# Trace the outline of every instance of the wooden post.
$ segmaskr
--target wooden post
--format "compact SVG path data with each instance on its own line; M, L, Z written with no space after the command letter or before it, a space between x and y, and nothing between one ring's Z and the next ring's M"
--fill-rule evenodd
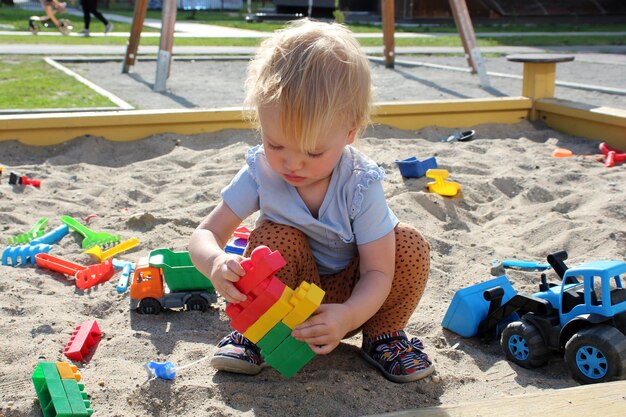
M177 0L163 0L162 7L162 25L160 39L160 43L157 61L155 83L153 89L156 92L166 92L166 81L170 74L171 61L174 38L174 29L176 20L177 8Z
M465 0L449 0L456 25L459 32L469 65L472 69L472 73L477 73L482 87L489 87L490 85L488 77L476 40L475 34L467 6Z
M148 0L135 0L135 5L133 19L129 41L123 66L122 73L129 73L131 68L135 64L139 43L147 9Z
M394 41L395 23L395 7L394 0L383 0L383 8L382 13L383 27L384 49L385 60L386 68L394 68L395 62L395 45Z
M523 76L522 95L534 100L544 98L550 98L554 97L556 74L556 64L562 62L568 62L573 61L575 57L571 55L547 54L520 54L507 56L507 60L514 62L523 62ZM530 120L537 120L537 113L533 105L530 116Z

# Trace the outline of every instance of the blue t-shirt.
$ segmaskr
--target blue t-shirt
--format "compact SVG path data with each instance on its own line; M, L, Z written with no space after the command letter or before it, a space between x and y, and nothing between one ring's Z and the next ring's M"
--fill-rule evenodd
M338 163L333 171L330 183L317 217L313 216L298 193L295 187L284 181L282 177L271 169L261 144L247 150L247 163L221 192L223 200L238 217L243 220L255 212L261 211L256 224L266 220L294 227L304 232L308 236L313 255L321 275L327 275L343 270L357 253L357 246L374 241L386 235L398 224L398 220L387 204L381 182L384 178L384 170L353 147L346 146Z

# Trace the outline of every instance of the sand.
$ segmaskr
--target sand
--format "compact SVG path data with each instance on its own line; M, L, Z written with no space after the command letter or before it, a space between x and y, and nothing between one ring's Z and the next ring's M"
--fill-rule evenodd
M567 250L570 264L599 259L623 259L626 252L625 164L609 169L595 159L599 143L561 134L539 123L522 122L512 125L478 125L473 141L442 144L439 140L451 133L450 129L429 128L418 131L403 131L382 127L370 128L359 146L387 170L388 178L384 186L390 205L400 219L419 228L432 245L432 267L427 290L406 331L423 339L438 369L432 377L411 384L391 384L359 357L360 337L349 339L329 355L316 357L289 381L269 367L255 378L215 372L206 361L181 370L174 381L149 381L143 365L152 360L171 361L180 367L213 354L217 342L230 330L221 299L206 312L167 311L155 317L129 311L128 294L115 291L119 272L108 282L83 292L62 275L29 265L0 267L0 416L37 416L41 413L30 378L38 361L67 361L62 352L77 324L95 318L104 336L84 363L76 363L97 416L356 416L559 389L578 385L570 377L559 353L540 370L526 370L506 361L497 342L485 343L442 330L441 322L456 290L491 279L490 266L493 259L517 258L542 262L551 251ZM130 143L111 143L104 138L83 137L58 146L28 147L15 142L0 142L0 164L5 168L0 180L0 237L3 249L8 237L27 231L40 217L48 216L50 229L59 226L62 214L81 219L91 216L89 228L141 239L139 246L118 256L131 262L159 247L185 251L190 234L201 219L217 205L219 192L242 165L246 149L258 141L249 131L226 131L193 136L165 134ZM454 199L426 192L427 178L403 179L393 160L414 156L422 159L433 155L463 189ZM80 249L81 237L74 232L57 243L50 253L84 265L95 262ZM540 273L508 270L507 274L516 290L528 294L538 290ZM8 174L12 169L43 182L41 187L8 185ZM557 146L573 150L572 158L556 159L550 155ZM556 275L549 271L549 280L556 281Z

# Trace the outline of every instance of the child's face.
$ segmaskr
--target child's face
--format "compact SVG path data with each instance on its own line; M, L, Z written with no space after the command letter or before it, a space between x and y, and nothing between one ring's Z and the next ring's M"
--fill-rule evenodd
M310 153L301 152L298 142L285 136L280 128L278 106L263 106L258 110L262 133L263 144L267 158L272 169L277 173L288 183L296 187L308 187L330 179L333 170L340 158L344 147L354 141L357 132L357 128L339 127L331 130L317 141L316 149Z

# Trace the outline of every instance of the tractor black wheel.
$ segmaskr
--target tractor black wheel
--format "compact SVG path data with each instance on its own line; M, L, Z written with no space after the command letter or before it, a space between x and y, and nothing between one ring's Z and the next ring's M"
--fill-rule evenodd
M574 334L565 347L565 361L574 379L584 384L604 382L626 378L626 336L614 327L607 325L598 325L586 328Z
M544 365L549 360L551 353L535 325L525 320L511 322L502 332L500 344L507 360L526 368L535 368Z
M195 295L191 297L190 297L188 301L186 303L186 309L189 311L198 311L203 312L207 310L208 304L206 300L200 296L196 295Z
M141 301L137 310L140 314L149 314L158 315L161 310L161 306L159 302L155 299L151 298L146 298Z

